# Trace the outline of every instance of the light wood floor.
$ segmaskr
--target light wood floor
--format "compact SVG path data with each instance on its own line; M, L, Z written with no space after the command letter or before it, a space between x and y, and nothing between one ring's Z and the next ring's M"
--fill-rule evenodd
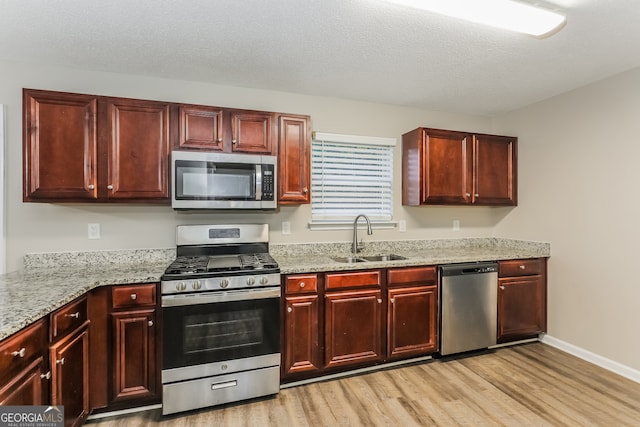
M276 397L207 409L163 418L160 409L90 422L89 427L144 426L277 426L281 427L300 426L521 426L640 426L640 384L628 380L541 343L536 342L499 349L471 357L442 359L345 378L284 389Z

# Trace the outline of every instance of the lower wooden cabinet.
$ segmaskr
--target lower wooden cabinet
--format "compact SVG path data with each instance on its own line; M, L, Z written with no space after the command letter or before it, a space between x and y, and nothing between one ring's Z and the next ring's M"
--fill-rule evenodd
M157 283L145 284L112 287L111 335L112 345L112 354L110 368L112 383L110 406L120 407L130 405L134 406L149 401L156 401L160 399L160 367L158 354L159 330L157 324L156 289Z
M333 292L325 294L325 366L329 368L365 363L374 363L382 360L383 356L382 339L382 294L380 289Z
M438 299L436 270L434 266L287 275L283 277L284 301L283 307L284 315L282 361L282 381L288 382L375 364L434 353L438 348Z
M321 369L321 359L319 341L319 300L318 295L304 295L302 296L285 296L285 303L286 309L284 318L285 332L285 342L282 367L284 375L313 371Z
M112 313L113 330L113 402L143 398L155 397L158 391L156 357L155 322L156 324L155 309Z
M437 331L437 304L438 296L436 284L429 286L423 286L393 289L388 290L387 351L387 358L404 357L432 353L438 350Z
M89 397L89 324L87 320L83 325L71 333L63 337L50 347L51 375L51 405L64 405L65 426L79 426L85 421L90 412Z
M7 372L9 379L0 385L0 406L19 405L44 405L48 400L48 389L49 383L47 379L50 375L45 364L45 360L41 355L24 368L16 371Z
M529 260L518 260L500 261L500 267L498 289L498 327L497 336L498 342L505 342L537 336L540 332L546 332L546 259L531 259Z

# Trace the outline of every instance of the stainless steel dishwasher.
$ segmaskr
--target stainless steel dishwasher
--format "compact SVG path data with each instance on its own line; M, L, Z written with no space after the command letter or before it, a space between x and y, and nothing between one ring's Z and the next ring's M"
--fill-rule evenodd
M440 267L441 298L440 305L441 314L440 331L440 355L446 355L486 348L496 344L497 322L497 294L498 264L493 262L454 264Z

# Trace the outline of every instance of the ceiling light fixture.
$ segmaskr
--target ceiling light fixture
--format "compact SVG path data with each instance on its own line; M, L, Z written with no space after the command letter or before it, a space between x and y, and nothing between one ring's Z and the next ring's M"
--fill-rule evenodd
M453 17L508 30L527 34L539 37L545 37L560 29L566 23L566 18L557 12L512 0L386 0L390 2Z

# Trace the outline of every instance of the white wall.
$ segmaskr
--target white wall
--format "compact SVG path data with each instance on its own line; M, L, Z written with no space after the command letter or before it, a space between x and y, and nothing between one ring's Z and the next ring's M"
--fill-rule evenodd
M638 262L640 233L640 68L500 117L496 122L496 131L519 135L519 207L507 213L495 228L496 235L546 241L551 242L552 254L549 265L549 335L636 369L640 369L640 342L638 333L640 325L640 276L635 268Z
M31 65L0 62L3 77L0 81L0 104L6 104L7 122L8 169L7 213L8 229L8 270L19 268L24 253L135 248L174 248L174 226L183 223L267 222L271 225L271 242L350 241L351 231L311 231L306 227L310 217L310 206L282 207L278 213L191 214L177 213L168 207L123 205L56 204L22 203L22 87L41 89L253 109L311 115L315 131L401 138L402 134L419 126L426 126L482 132L491 131L491 120L485 117L451 114L415 109L269 91L218 86L209 84L59 68L48 65ZM397 145L395 156L396 180L395 218L407 220L407 233L400 233L396 230L376 230L370 240L481 236L492 235L493 226L510 210L490 208L451 208L447 207L405 208L401 206L401 144ZM102 240L87 240L87 223L101 223ZM281 221L291 221L292 235L280 234ZM462 228L460 232L451 232L452 219L460 219Z

